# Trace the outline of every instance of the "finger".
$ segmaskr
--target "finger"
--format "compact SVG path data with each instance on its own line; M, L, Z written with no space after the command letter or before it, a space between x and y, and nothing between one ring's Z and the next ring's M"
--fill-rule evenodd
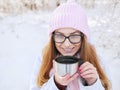
M98 76L94 74L89 74L82 76L82 77L86 79L89 78L98 78Z
M80 70L80 73L82 73L90 70L95 71L96 71L96 68L93 66L89 65Z
M79 70L80 70L85 67L90 63L88 62L86 62L82 64L79 68Z
M87 65L79 69L81 74L83 72L84 72L90 69L95 70L97 69L91 64L89 63L87 64L85 64Z
M78 73L75 74L67 81L70 82L77 78L79 75Z
M88 70L80 74L82 76L88 75L91 74L96 74L98 73L94 70L90 70L92 69Z
M61 80L65 80L66 82L70 77L71 79L71 75L69 74L66 75L62 77L61 76Z

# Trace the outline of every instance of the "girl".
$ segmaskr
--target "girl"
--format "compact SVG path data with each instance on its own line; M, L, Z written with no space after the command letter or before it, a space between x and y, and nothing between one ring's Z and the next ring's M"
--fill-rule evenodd
M46 46L45 47L43 51L42 61L37 62L37 66L34 73L34 78L32 79L33 83L32 82L30 90L110 90L110 86L109 81L107 77L103 71L98 60L94 47L90 44L89 39L89 32L86 15L84 11L76 2L72 0L73 1L69 1L66 3L61 5L53 12L52 17L50 21L50 40ZM84 63L78 68L80 74L76 73L72 76L69 74L66 75L61 77L55 72L54 65L54 60L57 56L61 56L59 55L68 56L73 56L84 59ZM85 80L85 83L82 82L82 80Z

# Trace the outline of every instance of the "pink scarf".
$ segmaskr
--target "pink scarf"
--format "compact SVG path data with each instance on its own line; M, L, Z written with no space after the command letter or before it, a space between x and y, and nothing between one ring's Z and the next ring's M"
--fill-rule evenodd
M78 80L79 77L77 78L70 83L69 83L68 87L67 85L68 90L80 90ZM54 75L55 72L53 68L52 68L49 74L50 78L53 74Z

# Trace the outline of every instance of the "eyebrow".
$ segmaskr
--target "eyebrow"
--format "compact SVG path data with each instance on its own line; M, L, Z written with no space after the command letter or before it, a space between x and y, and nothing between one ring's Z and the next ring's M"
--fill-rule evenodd
M81 32L77 31L73 31L75 32L69 33L70 35L76 33L77 34L81 34ZM57 31L55 32L58 33L64 34L64 33Z

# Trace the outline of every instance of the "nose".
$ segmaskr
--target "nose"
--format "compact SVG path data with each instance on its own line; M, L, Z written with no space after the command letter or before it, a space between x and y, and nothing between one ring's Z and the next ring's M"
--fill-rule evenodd
M71 44L71 43L67 37L66 39L63 44L64 44L65 47L69 47Z

